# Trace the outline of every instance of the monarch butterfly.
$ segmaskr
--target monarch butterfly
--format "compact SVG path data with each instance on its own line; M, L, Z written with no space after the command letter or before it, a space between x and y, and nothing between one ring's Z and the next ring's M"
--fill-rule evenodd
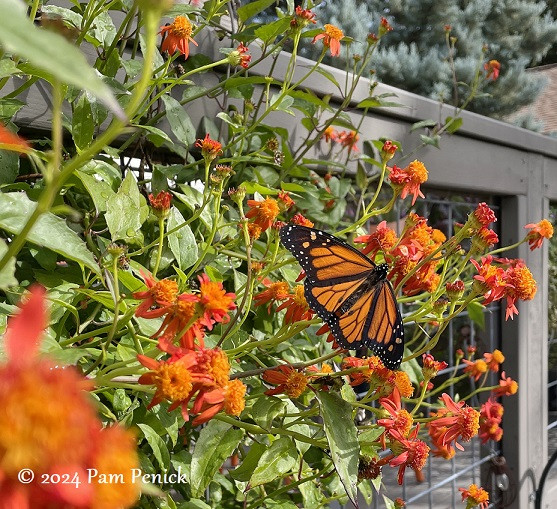
M307 276L304 283L306 299L309 305L329 327L338 344L343 348L356 349L369 346L389 369L398 369L403 356L404 346L404 331L402 318L391 283L387 279L388 265L383 263L378 265L354 248L337 238L323 231L299 225L287 225L280 229L280 238L285 247L290 250L300 264Z

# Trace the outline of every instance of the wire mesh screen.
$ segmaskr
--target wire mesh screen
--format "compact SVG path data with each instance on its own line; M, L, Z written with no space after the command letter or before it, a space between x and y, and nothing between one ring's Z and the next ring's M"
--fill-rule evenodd
M548 456L551 456L557 448L557 240L554 236L549 242L549 260L548 293L549 300L548 311L548 420ZM550 215L549 220L555 225L557 221L557 203L552 203L550 207Z
M383 468L383 482L391 500L399 497L405 500L408 507L414 509L430 508L447 509L462 507L460 487L467 487L472 483L493 487L490 497L492 508L501 498L496 488L497 484L492 467L492 460L498 453L492 442L482 445L477 438L464 444L465 452L460 451L450 460L431 455L420 475L408 469L402 486L397 485L397 469ZM447 361L448 368L440 372L434 380L436 387L465 368L462 364L455 368L455 356L458 348L465 352L470 348L476 348L478 357L499 347L500 331L500 305L491 305L483 311L484 324L480 325L476 316L473 321L465 311L455 318L443 333L438 343L431 352L437 360ZM499 202L491 196L465 195L428 190L425 200L421 200L414 208L415 213L427 218L429 225L442 231L448 237L454 234L454 223L465 223L468 214L474 210L478 203L484 201L499 215ZM453 398L458 395L462 398L473 393L476 388L474 378L464 377L460 382L447 388L446 392ZM404 225L404 219L410 210L402 204L390 217L382 217L401 232ZM479 405L487 399L487 395L476 393L467 401L472 405ZM372 507L383 508L385 504L381 497L375 496ZM487 385L497 383L495 376L490 373ZM411 338L413 325L409 325L405 336ZM493 229L499 229L496 222ZM434 399L427 403L437 403Z

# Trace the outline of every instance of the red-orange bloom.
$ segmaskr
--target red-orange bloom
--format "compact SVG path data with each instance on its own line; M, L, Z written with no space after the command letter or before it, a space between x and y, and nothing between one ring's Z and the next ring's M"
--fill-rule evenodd
M481 264L472 259L471 262L478 271L478 275L474 275L474 279L479 283L474 283L479 285L478 290L484 294L484 304L486 305L492 302L500 299L505 295L507 284L504 279L505 271L501 267L493 265L493 257L490 255L481 259Z
M525 228L531 229L527 235L528 241L531 251L542 246L544 239L550 239L553 235L554 231L553 226L546 218L537 223L533 223L525 225Z
M311 23L316 24L315 15L312 11L308 9L304 9L300 6L296 6L294 19L292 19L290 23L292 27L304 27Z
M279 191L278 194L278 200L279 208L284 211L285 211L291 208L295 203L288 193L283 191Z
M276 368L270 369L264 372L262 377L265 382L278 386L273 389L266 390L264 395L274 395L283 393L292 398L297 398L305 392L308 382L308 377L303 373L288 365L281 365Z
M499 77L499 76L501 65L497 60L490 60L490 61L484 64L484 69L486 72L486 79L490 79L494 81Z
M356 152L359 150L357 146L357 142L359 141L359 136L356 131L341 131L338 136L338 142L345 148L347 148Z
M324 131L322 135L326 142L337 141L339 137L339 134L333 126L328 126Z
M397 236L394 230L388 227L386 221L381 221L376 227L375 232L368 235L359 236L354 239L354 243L365 243L366 245L362 251L362 253L368 255L373 259L379 250L383 251L385 253L389 251L393 248L397 241Z
M306 218L301 214L300 213L296 213L292 218L291 222L294 224L310 227L311 227L315 226L313 222Z
M487 509L489 505L489 494L482 488L472 483L467 489L463 488L458 488L462 493L462 500L467 502L466 509L472 509L478 507L481 509Z
M461 280L456 280L450 284L450 282L446 283L446 290L450 300L452 301L457 300L461 298L465 290L465 283Z
M480 429L479 436L483 444L489 440L500 441L504 432L500 426L504 410L503 406L490 397L486 403L482 404L480 411Z
M381 151L382 160L386 161L391 160L398 148L398 146L390 140L386 140L383 145Z
M175 281L167 279L156 281L151 274L142 272L141 274L147 287L147 291L134 292L132 296L136 299L143 299L143 301L136 309L135 316L146 318L154 318L162 316L167 313L174 302L178 294L178 285ZM159 306L152 309L153 306Z
M391 438L390 447L396 457L390 460L389 465L394 467L399 466L398 477L398 483L402 486L405 470L408 466L416 471L421 471L425 465L428 457L430 449L425 443L417 438L419 430L419 424L410 434L407 438L402 436L400 432L393 429L388 432Z
M201 323L211 330L214 323L227 323L230 318L227 311L237 308L234 302L236 295L230 292L227 293L221 282L211 282L205 273L198 277L200 285L200 302L204 313L200 320Z
M343 31L339 28L333 25L329 24L324 24L324 31L320 33L313 38L312 43L314 43L322 38L324 45L330 49L331 56L339 56L341 47L340 42L344 37Z
M198 314L197 304L199 303L199 296L189 293L185 293L178 296L171 305L166 310L166 315L161 326L154 336L161 334L173 339L175 335L180 332L189 324L193 327L198 327L197 322L195 318Z
M460 450L464 448L456 441L460 436L464 441L468 441L478 433L479 425L479 413L473 408L467 405L463 401L456 403L448 394L443 393L441 397L445 406L438 410L436 419L428 423L431 435L431 430L438 430L442 427L443 431L439 436L435 436L436 442L439 442L441 446L446 446L451 445L454 441L454 446Z
M425 380L429 380L437 375L438 371L445 369L449 365L444 361L436 361L431 354L423 354L422 358L423 362L422 372Z
M491 247L499 242L499 238L496 232L484 226L482 226L472 237L472 244L478 251L482 252Z
M472 220L472 226L479 228L483 226L487 227L490 223L498 221L494 212L485 202L481 202L470 216Z
M276 282L272 282L266 278L262 283L268 288L254 296L255 305L256 307L264 304L269 303L269 313L271 305L273 302L286 300L289 296L289 287L287 283L282 281Z
M38 357L39 344L48 322L45 301L45 290L40 286L31 287L29 298L15 317L10 319L4 338L6 361L0 365L0 491L2 495L0 505L7 508L54 507L81 507L87 509L97 508L99 500L115 501L114 507L128 508L135 504L139 496L138 487L127 483L127 467L138 468L138 461L134 441L121 448L119 462L111 465L110 471L124 476L124 481L111 489L103 489L96 482L60 485L44 483L43 474L63 476L68 473L86 480L89 469L97 468L99 472L106 472L105 466L112 456L99 442L102 426L84 390L90 388L90 384L72 367L61 368L45 357ZM32 469L36 478L25 484L18 480L18 473L23 469ZM128 434L117 427L119 436Z
M277 201L268 197L264 201L249 200L247 203L250 209L246 215L249 219L253 218L255 223L264 231L268 229L273 223L280 211Z
M383 418L378 420L377 423L381 426L385 428L385 433L381 436L383 445L385 448L385 439L387 434L392 430L398 431L403 437L407 437L413 424L413 417L407 410L402 408L401 403L400 391L395 387L389 398L381 398L379 401L381 405L389 414L392 418Z
M206 160L211 161L213 160L221 154L222 154L222 147L221 143L215 140L211 139L209 134L207 133L204 139L196 139L195 147L201 148L202 155Z
M499 383L499 387L495 388L492 392L496 397L513 395L517 392L518 388L518 384L511 377L507 377L504 371L501 374L501 378Z
M304 285L297 285L294 290L294 294L290 294L287 298L276 310L277 312L285 309L287 310L284 319L284 323L288 324L311 319L313 312L309 307L304 294Z
M20 137L16 134L9 130L3 125L0 123L0 149L24 153L28 153L31 149L31 147L27 141Z
M176 51L180 51L186 59L189 57L189 42L192 42L195 46L199 45L191 38L193 27L188 17L184 16L177 16L171 24L162 27L159 33L165 35L165 37L161 46L161 52L167 52L173 55Z
M513 319L513 315L518 313L515 303L517 299L524 300L529 300L533 299L537 291L537 284L531 272L521 259L510 261L510 267L505 271L504 276L505 283L507 284L506 293L507 298L506 319L510 318Z
M500 350L496 349L491 353L484 353L484 358L488 368L493 372L498 372L500 365L504 362L505 358L503 354Z
M161 191L155 196L151 193L148 195L149 203L155 210L160 211L167 211L170 209L170 205L172 197L172 194L166 191Z
M412 205L414 205L418 196L425 198L419 186L428 180L428 172L423 163L417 160L413 160L406 168L402 169L395 165L391 168L389 168L389 178L394 186L396 188L401 189L401 199L405 199L408 195L412 195Z
M470 377L474 378L476 382L481 376L487 372L488 367L485 361L481 359L474 361L470 361L463 358L463 363L466 364L466 369L465 367L464 372L469 373Z

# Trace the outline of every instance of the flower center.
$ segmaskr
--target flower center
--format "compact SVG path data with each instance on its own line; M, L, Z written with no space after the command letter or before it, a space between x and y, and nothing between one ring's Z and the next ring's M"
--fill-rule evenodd
M192 376L190 372L184 365L179 362L161 364L157 369L155 379L155 384L165 398L171 401L182 401L188 397L192 389Z
M172 34L178 37L186 39L190 38L192 31L192 25L189 19L185 16L177 16L171 26L172 28L171 30Z
M333 25L329 24L325 24L324 27L326 33L329 37L338 41L340 41L344 36L344 35L343 31L339 28Z

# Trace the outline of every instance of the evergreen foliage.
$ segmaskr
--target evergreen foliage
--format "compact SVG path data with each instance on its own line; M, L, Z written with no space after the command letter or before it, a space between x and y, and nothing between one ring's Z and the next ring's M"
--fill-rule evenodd
M468 95L465 86L459 84L456 98L449 55L449 49L444 26L451 25L450 36L456 38L453 57L457 80L461 83L471 83L476 72L485 60L496 59L501 63L501 72L498 80L489 84L468 108L488 116L503 117L533 102L545 83L536 74L524 72L526 68L538 64L557 39L557 24L550 9L555 9L556 1L516 0L382 0L325 0L314 8L319 24L331 23L343 29L345 34L355 39L348 51L352 54L361 52L366 35L371 32L376 32L381 16L385 16L395 29L382 40L373 65L378 81L447 103L454 103ZM319 50L307 42L303 55L316 58ZM328 57L327 63L341 67L345 65L344 59Z

